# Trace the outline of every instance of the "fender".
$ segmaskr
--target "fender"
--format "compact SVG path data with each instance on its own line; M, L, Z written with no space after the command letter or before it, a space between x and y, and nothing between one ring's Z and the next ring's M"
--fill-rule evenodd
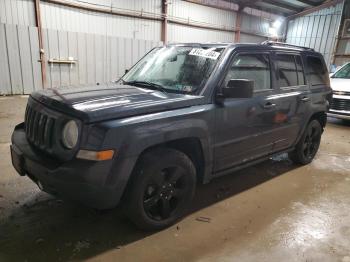
M117 151L117 155L110 173L104 182L111 186L115 186L115 190L119 192L121 197L131 176L133 170L141 154L146 150L153 147L181 139L190 138L198 138L201 144L204 158L204 182L208 182L212 173L213 154L211 149L212 141L212 135L213 126L208 126L208 123L215 123L212 119L214 116L211 103L205 105L201 105L159 113L151 114L112 121L102 124L109 126L103 130L108 130L101 146L102 148L112 144Z

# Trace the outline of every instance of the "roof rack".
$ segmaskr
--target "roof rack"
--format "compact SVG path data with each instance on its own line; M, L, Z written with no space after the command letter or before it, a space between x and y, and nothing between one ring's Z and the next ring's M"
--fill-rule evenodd
M304 50L314 51L314 49L312 48L300 46L290 44L279 42L271 41L267 40L263 42L262 41L261 45L276 46L286 47L295 48L296 48Z

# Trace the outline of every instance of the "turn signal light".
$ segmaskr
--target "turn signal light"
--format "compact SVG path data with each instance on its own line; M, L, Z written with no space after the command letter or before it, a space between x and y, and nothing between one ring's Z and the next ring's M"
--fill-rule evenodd
M96 161L100 161L109 160L113 158L115 151L113 150L98 151L80 150L77 155L77 158L82 159Z

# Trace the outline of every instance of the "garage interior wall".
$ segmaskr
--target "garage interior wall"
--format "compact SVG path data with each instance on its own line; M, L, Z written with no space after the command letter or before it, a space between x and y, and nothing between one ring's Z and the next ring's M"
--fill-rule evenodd
M126 1L114 0L70 0L65 2L128 14L135 17L97 12L59 4L60 1L49 1L41 0L41 13L46 69L46 88L71 85L84 85L109 82L118 78L133 64L148 51L155 46L161 45L162 15L162 0L130 0ZM40 60L35 14L34 0L0 0L0 55L5 58L0 63L2 69L0 73L0 94L26 94L42 88ZM226 10L180 0L173 0L168 2L168 42L234 42L235 37L237 12L230 10ZM246 8L242 14L240 42L261 42L269 38L268 29L277 16L252 9ZM51 59L66 59L70 57L77 62L71 65L67 64L49 63Z
M343 3L339 3L339 4L305 15L289 21L287 34L286 38L286 42L294 45L310 47L323 54L326 62L330 66L333 62L333 56L336 45L338 31L342 15Z
M350 54L350 33L349 35L350 29L349 25L350 13L350 3L349 1L345 1L343 11L342 20L341 25L339 31L338 40L333 61L336 66L341 66L348 62L349 62Z

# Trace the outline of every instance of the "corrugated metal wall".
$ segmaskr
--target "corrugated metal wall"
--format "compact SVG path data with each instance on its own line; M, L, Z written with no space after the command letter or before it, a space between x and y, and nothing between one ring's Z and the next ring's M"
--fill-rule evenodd
M149 40L156 40L160 41L161 29L161 22L129 17L125 17L96 12L80 10L76 8L68 7L60 5L42 2L42 7L43 27L46 28L58 30L78 32L98 34ZM97 7L105 7L112 6L113 10L124 11L130 10L156 13L160 15L161 11L160 0L146 0L140 1L136 0L128 1L122 1L107 1L93 1L98 3L92 6Z
M37 29L38 28L18 25L4 24L0 24L0 94L18 94L29 93L34 90L42 88L40 63L37 61L40 59L39 54L39 47L37 34Z
M233 11L228 11L191 3L179 0L173 0L169 6L169 16L184 21L196 23L201 23L204 25L219 27L234 30L236 27L236 21L237 13ZM216 41L227 42L234 42L235 34L234 32L195 28L191 26L174 24L169 24L169 42L192 42L197 41L212 42ZM259 36L241 33L241 42L247 42L256 43L261 42L267 39L270 23L266 18L258 17L256 12L254 16L246 13L242 15L242 22L241 27L242 31L258 34ZM253 12L250 8L247 12Z
M154 47L162 45L160 41L155 41L125 38L84 33L70 32L58 30L45 29L43 33L45 41L45 50L47 50L47 59L53 59L57 58L64 59L71 57L77 60L77 64L72 66L64 64L49 64L47 69L48 73L47 83L48 87L53 87L102 83L117 79L124 74L125 70L129 68L141 58L145 54Z
M350 3L349 1L345 1L343 10L342 19L339 37L338 39L337 48L335 52L335 56L334 63L337 66L341 66L350 61L350 39L348 36L346 27L346 20L350 19Z
M42 0L41 5L42 24L43 28L67 31L99 34L149 40L155 40L160 41L161 29L161 22L137 18L124 17L97 12L88 11L56 4L48 3ZM35 26L35 17L34 0L0 0L0 23ZM118 11L125 12L130 11L149 12L160 16L161 12L161 0L123 0L102 0L86 1L68 0L64 2L69 2L83 4L92 3L88 6L94 7L111 8Z
M258 36L247 34L241 33L240 38L240 42L243 43L261 43L267 40L268 38L266 37Z
M234 32L226 32L215 30L205 29L175 24L168 24L168 38L169 42L207 42L234 42Z
M242 22L241 27L242 31L246 31L259 34L268 36L269 35L270 21L269 21L266 19L260 17L248 15L249 14L243 14L242 17Z
M287 35L286 42L292 44L302 46L310 47L323 54L325 58L327 64L330 66L335 47L335 44L339 26L341 20L341 16L343 7L343 2L335 6L327 8L321 10L293 20L289 22Z
M161 22L139 18L128 17L84 10L48 2L41 0L41 8L47 76L47 87L53 87L69 85L79 85L110 81L122 75L125 69L129 67L152 47L161 44ZM29 93L34 90L42 88L38 39L35 24L35 15L34 0L0 0L0 67L0 94L18 94ZM168 6L169 23L168 24L168 41L173 42L233 42L235 37L236 12L201 5L179 0L171 0ZM96 8L102 8L115 11L138 14L142 13L159 19L161 15L161 0L65 0L65 2L77 3ZM265 13L262 19L257 12L248 8L243 16L241 42L260 42L265 40L269 24ZM77 65L48 64L48 60L53 58L64 59L71 57L77 60ZM204 29L189 25L185 25L169 21L173 21L188 22L224 30ZM254 17L249 13L254 11Z
M0 23L13 24L22 25L35 26L35 16L34 1L32 0L0 0Z
M184 18L186 20L188 19L200 22L230 27L234 27L235 25L236 14L234 12L227 10L218 9L206 6L179 0L172 0L168 6L168 15L174 17Z
M56 4L48 3L43 0L41 4L42 24L44 28L67 31L98 34L112 36L160 41L161 33L161 22L137 18L126 17L96 12L88 11ZM168 13L169 17L183 22L190 21L199 24L234 30L236 21L236 12L229 10L223 10L179 0L171 0L168 6ZM216 41L229 42L233 42L234 38L234 32L197 28L192 26L169 23L168 32L168 38L170 42ZM87 5L91 7L106 8L113 10L124 12L142 12L150 14L160 18L161 12L161 0L122 0L66 0L65 2L77 3ZM2 23L35 26L34 0L0 0L0 18ZM256 10L247 9L247 13L242 16L242 30L263 35L259 37L255 37L242 35L242 41L259 42L267 38L262 36L268 35L269 23L266 18L260 18ZM254 16L249 14L254 12Z
M187 21L195 23L200 23L204 25L214 25L218 27L225 27L232 30L235 28L236 14L235 12L223 10L187 2L178 0L173 0L169 5L168 14L169 16L183 21ZM225 42L233 42L235 33L222 31L197 28L190 26L175 24L170 23L168 27L168 40L171 42L212 42L216 41Z
M240 38L240 42L245 43L260 43L268 39L270 25L270 21L264 18L256 16L252 16L247 14L243 14L242 17L242 23L241 28L243 32L241 34ZM255 33L261 35L261 36L243 33L244 31L249 32Z
M51 59L66 59L71 56L78 62L74 65L46 63L47 71L47 87L54 87L74 85L84 85L108 82L117 79L124 74L125 69L129 68L147 52L155 46L163 45L161 42L117 37L83 33L71 32L48 29L44 29L43 34L47 61ZM0 94L27 94L42 88L39 49L37 33L37 28L17 25L4 24L0 24L0 69Z

